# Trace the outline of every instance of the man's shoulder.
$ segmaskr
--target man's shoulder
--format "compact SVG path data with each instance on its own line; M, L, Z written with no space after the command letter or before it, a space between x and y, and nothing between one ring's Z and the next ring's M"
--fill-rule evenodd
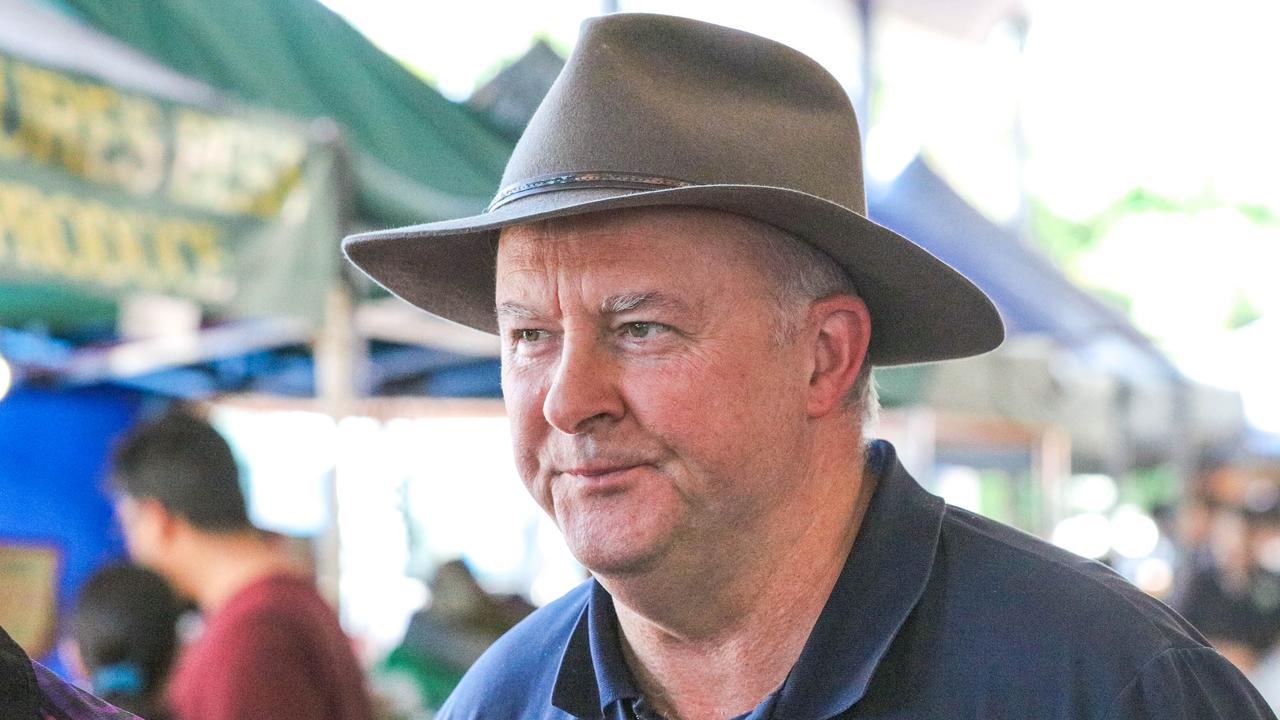
M285 574L273 574L258 579L238 591L225 605L210 618L211 625L234 634L249 632L325 633L339 627L337 614L322 596L310 578Z
M274 663L300 663L313 668L355 669L358 665L348 639L342 629L336 613L307 577L281 575L263 577L240 589L225 605L206 616L203 629L183 654L174 672L173 686L199 688L210 684L210 676L229 683L251 678L255 668Z
M1083 558L1019 530L949 505L943 521L939 560L946 568L945 574L954 589L975 600L971 620L995 632L1004 627L1006 633L1030 632L1049 641L1098 644L1094 649L1115 648L1108 652L1127 664L1140 664L1169 649L1208 647L1203 637L1181 616L1098 561Z
M500 717L516 720L524 718L557 718L565 716L550 706L551 696L565 649L588 603L593 581L588 580L560 598L535 611L501 637L477 660L454 691L438 717L442 720Z
M868 708L902 708L905 688L920 717L1032 717L1059 720L1091 718L1271 718L1243 676L1209 646L1195 629L1173 611L1103 565L1072 554L1016 529L950 506L943 514L931 575L906 624L901 627L864 702Z

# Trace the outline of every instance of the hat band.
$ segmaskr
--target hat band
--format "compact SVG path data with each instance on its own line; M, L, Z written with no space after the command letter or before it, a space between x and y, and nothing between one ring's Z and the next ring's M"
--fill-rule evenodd
M540 176L509 185L501 189L489 205L485 212L491 212L504 205L518 199L547 192L571 189L597 188L647 190L668 189L696 185L700 183L659 176L612 172L591 171L593 172L563 173Z

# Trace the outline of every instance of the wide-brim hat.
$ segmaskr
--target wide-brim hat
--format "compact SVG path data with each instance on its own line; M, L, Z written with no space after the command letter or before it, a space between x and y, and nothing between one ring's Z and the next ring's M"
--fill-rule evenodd
M963 276L909 240L867 218L858 127L849 98L834 78L812 59L786 46L748 33L683 18L643 14L616 14L585 21L577 47L519 140L490 208L475 216L349 236L342 244L347 258L390 292L433 314L486 332L497 332L494 302L497 237L502 228L529 222L629 208L698 207L734 213L773 225L822 250L847 271L873 318L869 354L873 366L903 364L970 356L996 348L1005 331L997 310L984 293Z

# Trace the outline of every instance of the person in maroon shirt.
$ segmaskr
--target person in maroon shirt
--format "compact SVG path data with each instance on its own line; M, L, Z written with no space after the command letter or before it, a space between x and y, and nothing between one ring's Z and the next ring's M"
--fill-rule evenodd
M116 509L133 559L167 577L179 591L195 599L205 618L205 632L181 654L169 690L169 703L178 720L371 720L373 714L362 671L331 607L319 596L309 575L295 564L277 537L256 529L248 518L236 463L226 440L206 421L184 412L172 412L135 430L119 443L112 458L111 483L117 492Z

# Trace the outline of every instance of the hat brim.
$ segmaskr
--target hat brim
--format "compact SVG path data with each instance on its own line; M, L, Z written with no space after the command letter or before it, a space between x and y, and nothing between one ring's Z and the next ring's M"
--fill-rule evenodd
M477 216L359 234L344 239L342 247L349 260L393 294L432 314L485 332L496 333L495 298L495 258L499 231L521 223L627 208L662 206L694 206L730 212L765 222L793 234L826 252L850 274L873 319L869 355L872 365L886 366L942 360L981 354L997 347L1004 339L1004 325L992 301L968 279L908 239L844 207L809 194L781 188L721 183L644 191L608 189L568 189L532 196Z

